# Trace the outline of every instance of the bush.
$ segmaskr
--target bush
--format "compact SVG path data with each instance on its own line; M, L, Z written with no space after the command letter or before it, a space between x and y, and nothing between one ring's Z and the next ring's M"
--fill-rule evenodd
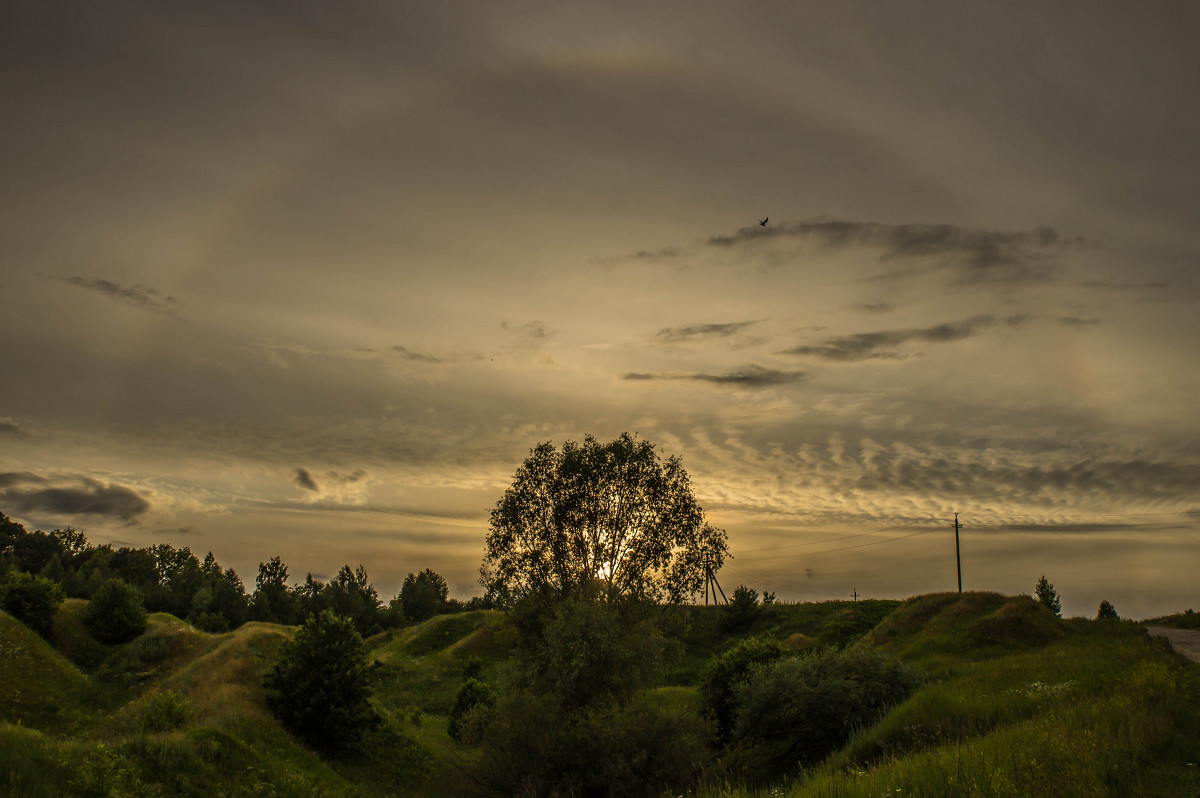
M210 633L221 633L228 632L230 628L230 624L227 618L221 613L209 612L202 612L195 616L192 622L194 626L202 631Z
M48 579L20 572L12 573L4 584L0 586L0 607L41 636L48 639L52 631L54 618L57 606L63 599L63 591L58 584Z
M681 793L695 781L710 757L707 730L693 713L671 710L655 701L651 693L641 692L622 705L608 701L577 712L563 712L553 698L516 690L504 696L493 711L473 780L487 795L640 796Z
M741 640L724 652L711 658L701 677L700 692L706 711L716 723L716 729L719 740L727 740L734 721L734 697L736 685L746 678L752 666L776 660L783 656L784 650L778 642L768 637L759 636Z
M142 596L138 589L118 578L111 578L100 587L89 602L86 617L86 623L93 636L102 642L116 644L128 642L144 632L147 625L147 615L142 602Z
M874 723L888 707L906 698L922 680L919 674L899 661L872 647L856 646L839 651L830 650L753 665L747 677L734 687L734 721L731 736L742 764L755 772L781 772L799 763L812 764L843 745L856 730Z
M374 677L368 663L366 645L349 619L324 609L319 615L310 615L292 640L283 645L271 670L264 679L268 706L278 719L312 746L335 751L345 751L353 748L367 729L377 725L378 719L369 702Z
M1115 620L1120 618L1114 607L1108 600L1102 600L1098 609L1097 620L1110 619Z
M661 664L663 641L661 631L649 620L637 618L638 608L577 599L562 601L542 627L540 637L528 664L533 679L543 691L555 696L566 709L573 709L611 699L623 701L642 685L650 683L658 674Z
M752 624L757 616L759 611L757 590L740 584L733 592L731 601L725 608L722 624L724 628L733 630L746 628Z
M149 699L142 714L140 724L143 732L165 732L174 730L186 725L193 715L193 709L190 703L178 693L171 691L166 691L155 695Z
M449 714L448 733L451 738L457 741L464 742L463 731L464 716L470 711L478 707L489 708L495 705L497 697L495 692L489 685L474 678L469 678L460 688L456 695Z

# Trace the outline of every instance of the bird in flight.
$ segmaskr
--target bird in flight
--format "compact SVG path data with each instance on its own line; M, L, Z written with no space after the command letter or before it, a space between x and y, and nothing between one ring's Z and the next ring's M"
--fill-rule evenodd
M766 226L769 219L769 217L766 217L758 223L762 226Z

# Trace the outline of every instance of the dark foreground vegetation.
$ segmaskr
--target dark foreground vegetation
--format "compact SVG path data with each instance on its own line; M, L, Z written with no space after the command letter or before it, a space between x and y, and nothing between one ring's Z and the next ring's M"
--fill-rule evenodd
M214 559L164 545L140 549L93 547L73 529L32 533L0 514L0 795L23 796L682 796L1200 796L1200 669L1104 602L1093 619L1062 619L1058 594L1043 575L1033 596L937 593L900 600L784 604L743 584L722 607L689 605L726 558L724 533L704 523L677 457L661 461L652 447L626 435L610 443L536 447L493 512L482 574L486 595L464 603L448 598L445 581L431 569L410 574L398 595L385 606L361 566L327 581L291 582L279 558L260 564L253 594ZM1191 625L1190 610L1172 622Z
M368 637L362 644L370 669L369 718L350 712L343 720L359 730L349 750L335 750L289 728L270 711L270 676L286 647L298 641L295 627L251 621L228 633L209 633L166 613L151 614L145 632L125 644L102 643L89 632L87 601L71 598L58 605L49 640L0 613L0 794L17 796L320 795L338 796L535 794L619 795L1188 795L1200 788L1196 767L1200 670L1129 621L1057 620L1029 598L970 593L929 595L904 601L764 606L748 628L730 630L722 607L660 607L639 631L657 653L648 663L641 642L615 635L601 605L581 605L551 620L531 652L519 615L485 610L442 616ZM618 644L602 662L571 653L606 642ZM538 650L555 668L538 670Z

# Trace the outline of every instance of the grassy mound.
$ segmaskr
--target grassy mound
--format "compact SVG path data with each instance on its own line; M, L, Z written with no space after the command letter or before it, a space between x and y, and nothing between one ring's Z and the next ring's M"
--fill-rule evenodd
M94 701L93 691L86 677L46 641L7 613L0 611L0 719L8 723L14 723L54 732L65 731L78 724Z

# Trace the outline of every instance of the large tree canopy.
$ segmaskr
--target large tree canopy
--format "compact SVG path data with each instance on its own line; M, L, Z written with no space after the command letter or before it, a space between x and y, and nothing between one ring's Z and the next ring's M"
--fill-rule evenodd
M661 460L653 445L625 433L605 445L587 435L582 445L567 440L559 451L550 443L539 444L516 472L513 482L492 511L481 576L489 595L502 603L533 593L581 594L593 590L608 600L630 598L679 603L703 590L708 570L719 570L727 555L726 534L706 523L678 455Z

